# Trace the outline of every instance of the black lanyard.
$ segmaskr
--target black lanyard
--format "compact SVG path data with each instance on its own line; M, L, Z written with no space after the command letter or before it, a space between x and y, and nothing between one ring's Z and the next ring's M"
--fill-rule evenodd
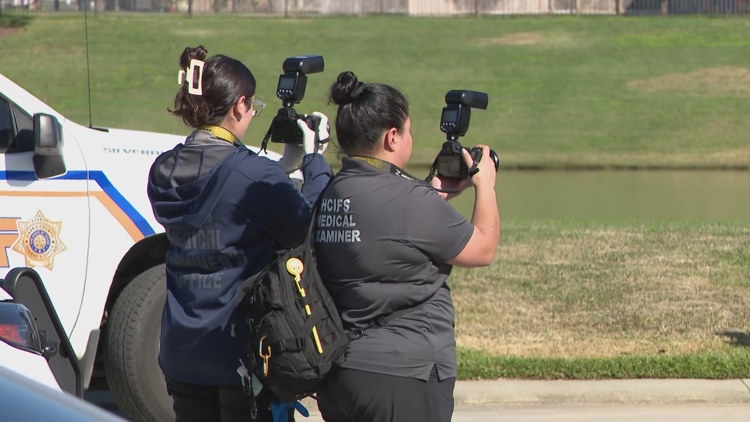
M422 182L422 181L411 175L404 170L397 166L391 163L377 158L364 156L352 155L353 156L348 156L348 158L359 161L365 162L378 169L385 172L390 172L390 173L401 177L408 180L417 181Z
M405 179L419 182L429 186L433 189L438 192L451 194L454 193L460 193L462 190L452 189L439 189L431 186L429 182L435 175L434 171L436 167L436 164L434 164L429 176L425 181L416 178L397 166L389 162L372 157L360 156L350 156L347 158L365 162L382 171L391 173L398 176L405 178Z

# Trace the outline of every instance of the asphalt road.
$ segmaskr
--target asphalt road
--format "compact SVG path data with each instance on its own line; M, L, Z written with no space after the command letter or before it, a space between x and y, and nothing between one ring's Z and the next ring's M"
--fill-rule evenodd
M691 404L660 404L638 405L608 404L501 405L481 404L457 406L453 416L452 422L600 422L741 422L750 422L750 405L742 404L715 404L705 403ZM103 392L88 397L89 401L120 415L107 393ZM313 413L307 418L297 415L296 422L324 422L318 412L313 409Z

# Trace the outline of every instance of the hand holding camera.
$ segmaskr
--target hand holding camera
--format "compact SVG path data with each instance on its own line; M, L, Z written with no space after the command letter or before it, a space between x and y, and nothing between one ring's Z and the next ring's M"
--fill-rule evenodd
M299 113L294 109L294 105L300 102L304 97L307 80L306 74L322 72L324 67L323 57L314 55L288 57L282 64L283 73L279 76L276 95L282 102L282 106L274 117L268 130L262 142L261 149L266 150L268 141L279 143L298 145L304 148L305 134L311 131L318 134L322 123L325 128L326 136L318 138L318 143L322 144L328 141L327 117L325 123L321 122L322 113L303 114ZM285 154L288 149L285 144Z
M472 177L479 168L478 164L484 155L481 148L475 147L468 150L472 160L470 164L464 161L463 156L464 147L458 142L458 138L466 134L470 122L471 108L487 109L488 97L486 93L463 90L450 90L445 97L446 106L442 109L440 128L446 135L447 140L442 146L431 171L435 172L439 175L448 178L463 178ZM499 159L496 153L490 149L488 154L494 164L495 170L499 168Z
M302 119L297 119L297 124L303 136L303 140L302 144L305 154L319 153L322 154L328 146L329 138L329 132L328 119L325 114L318 112L313 112L312 115L316 126L310 127L308 120Z
M490 183L493 188L495 175L499 167L499 158L495 152L485 145L481 145L471 148L465 148L458 142L458 138L464 135L469 128L471 107L486 109L488 101L488 97L486 93L462 90L452 90L445 95L446 107L442 109L440 128L446 135L447 140L443 144L439 153L434 162L427 179L436 190L446 195L446 200L458 194L471 184L476 185ZM492 182L484 180L491 178ZM476 175L483 172L481 176Z
M316 127L310 127L308 122L312 119L305 119L301 118L297 119L296 123L302 137L302 143L285 143L282 157L279 160L279 164L284 172L291 173L300 168L303 158L307 154L318 153L322 154L328 146L329 136L328 117L322 113L313 111L312 115L315 119Z
M485 145L479 145L468 150L464 148L464 159L472 185L476 187L487 187L494 189L496 178L496 174L499 164L496 153Z

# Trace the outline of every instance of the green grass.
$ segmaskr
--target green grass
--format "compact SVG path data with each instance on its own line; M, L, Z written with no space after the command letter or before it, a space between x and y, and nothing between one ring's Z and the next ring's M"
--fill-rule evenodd
M536 358L505 356L494 356L470 349L458 348L459 379L543 379L547 380L566 379L588 380L593 379L684 378L699 379L728 379L747 378L750 374L750 352L747 348L733 350L723 353L713 353L664 357L660 356L627 356L612 358Z
M494 261L489 267L473 269L454 268L450 282L457 311L456 328L461 378L609 378L674 377L721 378L750 376L750 228L746 222L643 222L597 223L559 221L503 221L500 246Z
M750 19L696 16L675 17L607 17L603 16L414 18L405 16L342 17L285 19L242 16L198 16L109 14L88 15L88 57L85 43L84 20L81 14L41 15L22 30L0 38L4 55L1 71L73 119L88 124L86 62L90 62L93 124L183 133L187 130L167 111L176 90L177 58L184 47L204 43L210 54L223 53L237 57L249 65L259 81L258 97L266 100L271 108L259 117L244 140L257 146L279 104L274 92L283 59L296 54L322 54L327 62L323 73L309 75L306 98L296 107L303 112L319 110L333 116L336 110L326 102L326 91L341 70L352 69L365 81L389 82L402 90L410 100L415 148L412 167L430 164L444 139L438 125L445 92L454 88L487 92L491 98L487 110L473 110L470 130L461 142L467 145L487 143L500 153L504 168L523 167L719 167L750 168L750 149L745 139L750 126L746 111L750 90L750 40L747 36Z
M747 107L750 96L750 20L745 18L685 17L501 17L417 18L389 16L287 19L239 16L108 14L88 15L88 56L82 14L39 15L25 27L0 34L3 56L0 71L75 121L89 123L86 62L90 63L93 125L188 133L180 121L167 113L177 88L177 61L182 48L204 43L210 54L225 53L248 63L259 83L257 96L269 102L269 108L255 120L244 142L258 145L279 105L274 92L284 58L300 54L322 54L327 64L324 73L309 75L306 98L296 107L300 112L322 111L333 117L336 110L326 102L326 91L341 70L352 69L365 81L387 82L401 89L410 99L414 150L411 168L430 164L444 139L438 125L445 92L454 88L488 92L490 99L488 110L475 110L464 145L487 143L500 153L503 168L593 167L598 168L750 168ZM624 222L617 224L566 221L504 220L498 254L490 267L454 270L450 279L457 313L456 327L461 378L620 378L659 377L714 378L750 377L750 228L746 222Z

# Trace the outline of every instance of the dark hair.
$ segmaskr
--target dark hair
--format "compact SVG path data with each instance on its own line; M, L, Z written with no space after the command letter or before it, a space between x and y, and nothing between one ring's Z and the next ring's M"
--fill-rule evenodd
M202 95L190 94L187 87L193 82L186 79L175 96L174 109L167 109L170 113L181 118L186 125L193 127L218 124L221 120L231 109L241 96L246 96L248 100L255 95L256 81L250 70L240 61L224 55L215 55L205 60L208 51L201 45L196 47L186 47L180 56L179 65L182 70L187 70L192 59L200 60L206 62L201 73L193 76L202 80Z
M331 86L329 100L338 106L335 127L339 146L345 154L352 155L377 151L379 138L384 131L394 127L401 132L409 115L408 103L404 95L394 87L384 84L359 82L355 74L350 71L344 71L339 74L336 82Z

